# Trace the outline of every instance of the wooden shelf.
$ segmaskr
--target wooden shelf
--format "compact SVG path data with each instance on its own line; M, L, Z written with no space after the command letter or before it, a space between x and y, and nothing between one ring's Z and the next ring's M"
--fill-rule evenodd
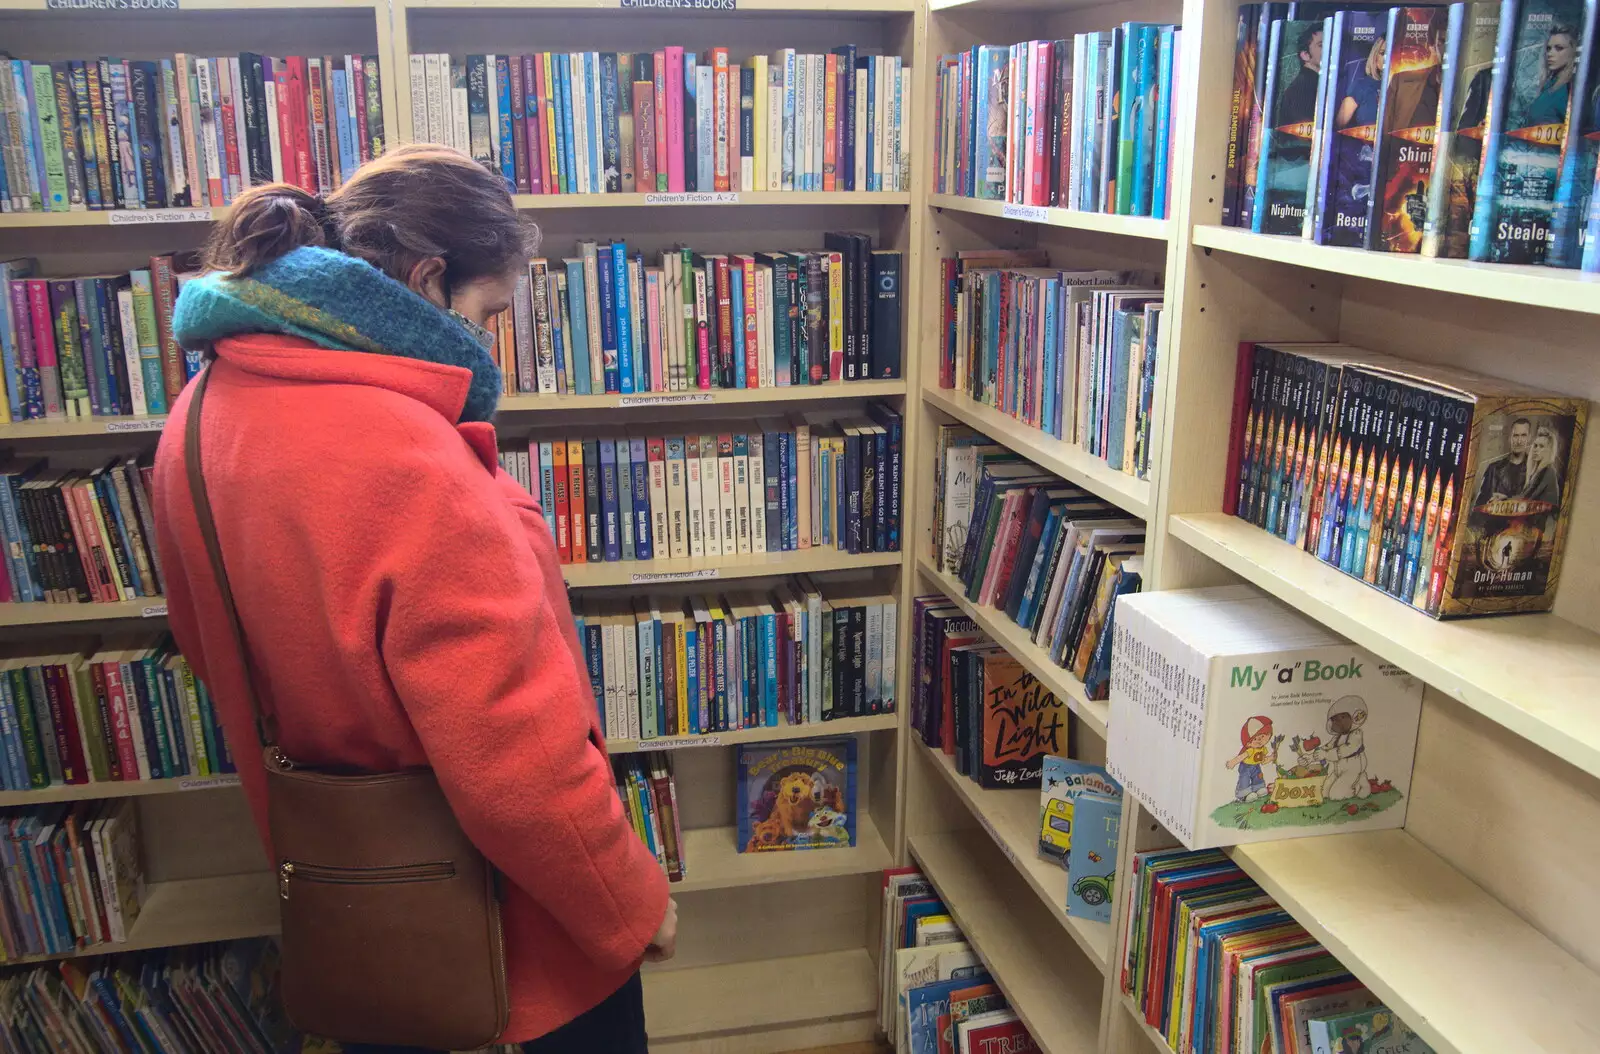
M0 423L0 442L7 442L130 433L160 433L166 424L166 416L105 416L99 417L64 418Z
M1109 702L1089 700L1082 682L1069 671L1052 663L1043 649L1032 642L1027 631L1009 619L1003 611L978 605L968 600L958 579L937 569L928 557L920 557L917 569L968 615L990 638L999 643L1047 688L1066 703L1088 729L1103 740L1106 736Z
M283 11L329 9L373 9L382 7L381 0L181 0L182 11L247 11L269 9L275 12ZM47 12L46 0L0 0L0 11ZM131 17L149 17L144 12L134 12ZM120 12L105 12L104 14L114 16Z
M1086 452L1077 446L1054 438L1010 416L954 391L924 386L922 394L924 402L979 431L1048 470L1141 518L1148 519L1152 501L1152 483L1113 469L1103 460Z
M1196 246L1354 277L1435 291L1590 314L1600 314L1600 274L1551 267L1480 263L1317 245L1297 237L1260 235L1242 229L1217 226L1195 226L1192 237Z
M634 585L669 585L674 583L816 573L898 566L904 557L901 552L851 554L831 547L813 547L808 549L733 557L636 561L620 561L563 565L563 576L572 588L592 588Z
M1045 1054L1074 1054L1095 1049L1100 1011L1100 974L1086 968L1080 977L1062 956L1064 946L1057 931L1030 926L1028 916L1016 909L1027 896L1018 877L987 848L973 845L968 834L911 835L908 848L934 886L957 923Z
M688 829L683 832L688 873L684 880L671 884L671 893L680 893L872 873L893 866L894 858L867 811L858 807L854 818L857 825L857 846L844 848L758 853L739 853L735 826Z
M733 208L787 206L853 206L858 207L905 206L910 204L910 191L866 192L860 191L802 192L749 191L713 193L659 192L655 193L517 194L514 198L517 208L527 210L656 207ZM616 7L616 2L590 4L577 0L553 6L576 8L595 6Z
M917 741L914 747L944 778L1059 923L1066 930L1100 972L1105 973L1112 951L1111 925L1067 915L1066 908L1068 872L1059 864L1038 854L1041 817L1040 791L1036 790L985 789L956 770L952 758Z
M1593 700L1600 681L1600 635L1552 615L1515 615L1444 622L1433 620L1238 518L1219 513L1172 516L1169 533L1211 559L1458 701L1590 774L1600 776L1600 709Z
M1122 1007L1131 1018L1134 1024L1154 1046L1157 1051L1168 1052L1173 1049L1161 1033L1144 1021L1143 1015L1131 997L1121 992L1119 987L1116 998Z
M650 392L625 395L614 393L591 395L520 395L502 396L499 405L500 414L541 411L575 411L657 407L683 405L735 405L781 403L809 403L815 401L884 398L903 396L907 390L905 380L866 380L812 385L678 392Z
M606 741L608 755L615 755L655 750L672 750L729 746L742 743L779 742L844 735L892 729L898 726L898 713L845 718L817 723L791 725L784 723L774 727L751 728L699 735L650 739L619 739Z
M226 215L229 207L217 207L135 210L101 210L58 212L22 212L0 213L0 229L117 226L164 227L175 224L209 223Z
M79 785L59 785L36 790L0 792L0 808L15 806L36 806L50 803L159 795L238 787L241 781L236 773L207 777L185 777L162 779L95 782Z
M7 961L8 965L273 935L279 930L276 876L271 872L255 872L235 875L157 882L148 886L145 904L126 942L92 945L69 954L29 956Z
M934 208L1034 223L1044 226L1117 234L1133 237L1165 241L1170 237L1172 225L1167 219L1101 213L1054 207L1028 206L958 195L934 193L929 196L929 204Z
M645 1010L652 1040L659 1043L675 1037L702 1036L719 1032L788 1025L871 1014L876 1007L877 971L865 948L683 968L646 966L643 975Z
M1233 859L1440 1054L1488 1054L1501 1051L1552 1054L1600 1050L1600 1024L1593 1011L1600 1003L1600 976L1551 941L1402 830L1293 839L1232 848Z
M31 625L66 624L140 618L164 618L167 613L167 604L164 597L147 597L124 602L104 603L0 603L0 628Z
M919 0L741 0L737 9L738 13L752 12L842 15L853 13L909 14L918 9ZM586 10L619 11L619 0L397 0L395 7L401 10L483 10L487 9L540 11ZM725 15L734 12L708 11L698 12Z

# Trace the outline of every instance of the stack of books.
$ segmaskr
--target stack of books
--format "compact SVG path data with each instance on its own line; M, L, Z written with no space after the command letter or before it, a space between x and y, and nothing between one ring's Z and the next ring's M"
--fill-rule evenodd
M130 799L0 810L0 849L9 865L0 876L0 889L5 909L0 915L0 962L35 955L64 955L92 945L125 942L137 920L144 900L144 877L140 867L137 809Z
M27 1043L15 1049L117 1051L150 1049L208 1054L266 1054L311 1048L314 1041L296 1034L283 1014L278 995L279 958L274 940L259 939L139 953L14 971L0 981L0 1015ZM125 1037L148 1036L153 1046L140 1047Z
M1066 915L1109 924L1115 911L1112 899L1118 864L1123 790L1102 766L1060 756L1046 756L1043 761L1040 824L1039 855L1058 862L1069 872L1065 907Z
M1196 849L1326 833L1403 827L1424 689L1421 682L1248 585L1156 592L1123 597L1116 603L1107 768L1185 846Z
M681 881L688 875L676 786L670 755L662 750L612 758L617 791L631 825L640 839L654 854L671 882Z
M1287 3L1249 3L1240 7L1222 222L1264 233L1296 235L1318 243L1477 261L1600 269L1600 213L1590 215L1600 143L1593 100L1600 73L1595 53L1597 11L1579 0L1482 0L1436 7L1355 8L1307 17ZM1551 49L1549 62L1518 59Z
M1084 681L1089 699L1107 698L1112 639L1107 633L1115 597L1141 588L1145 529L1144 522L1039 468L968 428L942 425L935 437L934 538L938 540L934 556L939 570L960 582L969 601L1004 611L1052 661Z
M100 467L88 471L51 469L45 460L0 462L0 535L5 541L4 575L0 575L0 602L51 603L106 603L161 596L162 571L155 541L151 488L153 468L146 458L115 458Z
M1001 646L984 638L943 594L915 598L913 616L913 663L918 675L914 686L913 723L926 745L951 757L956 770L986 788L1039 787L1046 755L1066 754L1071 746L1066 702L1057 698Z
M590 679L606 735L613 738L650 739L815 723L838 718L894 712L896 699L898 603L893 595L817 586L802 575L772 588L674 598L580 599L573 606Z
M0 662L0 783L10 792L58 786L182 777L205 777L235 771L208 691L167 636L144 634L62 645L59 653L13 657Z
M872 249L868 235L836 232L823 235L823 251L716 254L678 248L660 253L654 266L623 242L579 242L576 256L558 261L534 259L518 284L512 306L492 321L507 394L547 395L662 392L785 386L901 376L901 253Z
M200 365L199 354L185 354L172 335L171 319L179 289L196 274L192 255L150 257L148 267L115 274L48 278L37 275L36 261L25 258L0 261L0 353L3 357L5 397L0 409L6 421L17 421L127 415L162 415Z
M1554 603L1586 427L1589 402L1444 366L1415 363L1345 345L1243 343L1239 352L1223 510L1249 521L1417 610L1439 618L1549 610Z
M935 192L1035 206L1053 206L1082 211L1163 218L1168 215L1173 150L1172 115L1182 111L1174 96L1181 79L1182 29L1172 25L1128 22L1110 30L1076 35L1070 40L1034 40L1007 46L980 45L939 59L935 92L936 149Z
M940 387L958 391L1105 461L1112 469L1147 479L1152 455L1150 439L1164 302L1160 287L1118 270L1066 271L1048 268L1046 254L1036 251L977 250L941 260L941 306Z
M0 212L36 212L224 206L252 185L283 180L313 193L335 191L362 163L383 154L385 141L380 68L377 55L273 57L243 52L236 57L207 58L184 54L157 61L127 61L117 58L47 61L0 58Z
M793 48L733 61L727 47L712 47L698 54L678 46L642 53L591 52L453 56L434 53L410 55L411 104L415 139L456 146L497 172L520 194L699 193L766 191L900 191L909 190L909 136L905 130L911 99L911 71L898 55L865 55L849 44L823 54L797 54Z
M743 422L711 422L730 431L683 436L531 437L526 447L501 454L510 474L539 497L563 563L732 557L826 547L852 553L900 551L901 540L902 432L900 415L883 404L871 404L868 418L846 418L834 423L826 413Z
M1132 998L1138 1012L1173 1051L1272 1051L1287 1054L1342 1054L1347 1051L1393 1054L1432 1054L1432 1050L1264 891L1219 851L1164 850L1136 854L1127 873L1132 881L1126 927L1127 956L1119 975L1122 992Z

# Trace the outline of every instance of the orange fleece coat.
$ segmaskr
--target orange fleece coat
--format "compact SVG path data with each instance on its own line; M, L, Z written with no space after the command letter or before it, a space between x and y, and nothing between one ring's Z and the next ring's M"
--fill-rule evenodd
M282 749L296 762L377 771L431 765L467 835L510 880L503 905L511 1012L505 1042L541 1036L597 1004L631 975L666 912L667 882L653 857L632 831L616 794L551 535L536 502L498 467L495 430L488 423L457 424L470 382L467 369L384 355L323 349L292 336L252 335L219 341L203 418L205 475L260 691L280 715ZM173 408L156 457L156 533L166 574L171 631L213 695L264 842L266 827L264 779L238 661L196 519L183 460L189 389Z

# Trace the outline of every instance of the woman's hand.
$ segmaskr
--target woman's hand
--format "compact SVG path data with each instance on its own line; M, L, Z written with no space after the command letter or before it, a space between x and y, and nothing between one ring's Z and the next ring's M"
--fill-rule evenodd
M669 897L665 915L659 927L645 951L644 956L645 960L651 962L661 962L671 959L675 953L677 922L677 906L675 900Z

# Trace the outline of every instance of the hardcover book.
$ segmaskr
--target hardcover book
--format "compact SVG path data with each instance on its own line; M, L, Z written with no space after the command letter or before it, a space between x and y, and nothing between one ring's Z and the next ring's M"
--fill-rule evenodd
M1311 171L1311 150L1322 67L1325 30L1321 19L1286 19L1272 22L1263 125L1261 131L1252 229L1258 233L1301 235L1305 214L1306 191Z
M1368 249L1407 253L1418 252L1424 230L1440 96L1441 61L1449 12L1440 7L1395 7L1389 13L1385 80L1378 124L1378 162L1365 235Z
M1480 0L1450 5L1446 44L1441 69L1441 97L1427 212L1420 254L1431 257L1463 259L1468 255L1469 231L1475 204L1501 11L1499 0Z
M847 847L856 845L856 742L854 738L812 740L780 746L752 745L738 747L736 759L737 779L738 844L740 852L762 852Z
M1364 245L1368 206L1373 191L1376 130L1383 77L1385 42L1379 28L1380 13L1354 10L1334 13L1332 38L1326 44L1331 75L1329 106L1322 125L1312 237L1318 244L1357 246Z
M1042 759L1041 814L1039 851L1066 866L1072 842L1075 804L1081 796L1092 793L1120 799L1123 790L1102 766L1050 754Z

